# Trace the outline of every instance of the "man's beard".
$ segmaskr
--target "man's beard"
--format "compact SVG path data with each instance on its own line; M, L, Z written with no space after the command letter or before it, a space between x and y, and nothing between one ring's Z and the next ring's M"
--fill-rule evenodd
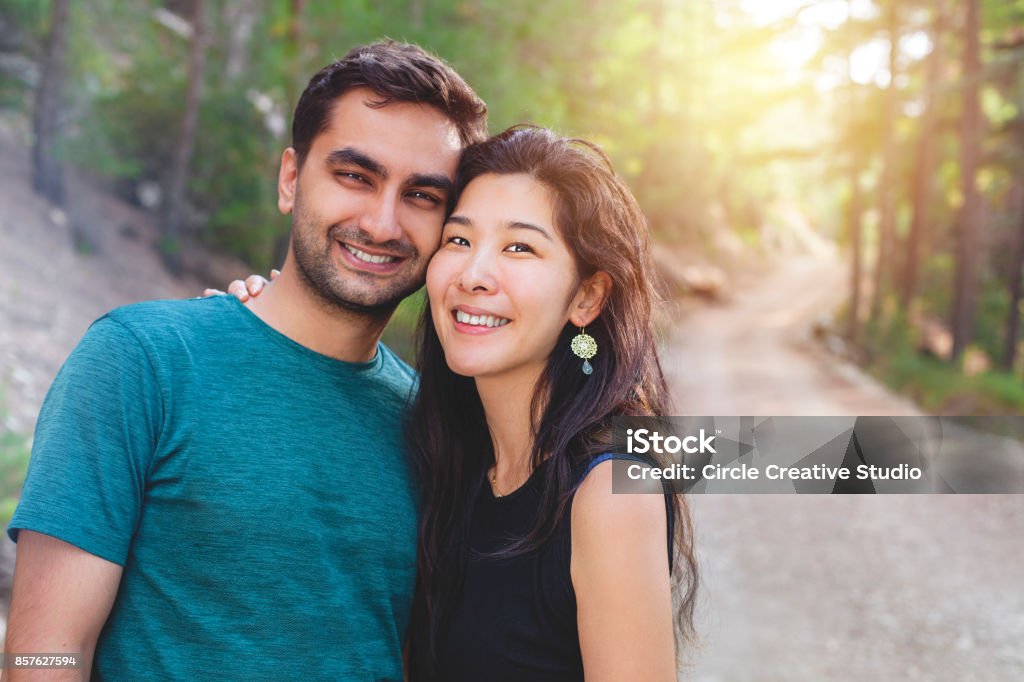
M372 241L362 229L333 224L326 233L300 209L297 202L294 210L291 243L299 276L322 303L346 312L375 316L390 315L401 301L421 287L424 280L426 263L415 246L407 242L394 240L378 244ZM373 274L341 269L336 262L335 241L382 250L405 259L400 270L381 283Z

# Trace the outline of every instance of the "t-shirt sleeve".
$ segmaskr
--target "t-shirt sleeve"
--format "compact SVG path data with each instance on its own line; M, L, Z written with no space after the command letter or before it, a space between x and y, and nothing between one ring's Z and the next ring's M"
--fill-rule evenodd
M123 565L140 516L148 471L160 434L163 411L162 395L153 365L136 336L122 324L107 315L93 324L61 368L45 399L37 423L33 446L21 498L7 530L11 539L17 541L18 530L26 529L53 536L109 561Z

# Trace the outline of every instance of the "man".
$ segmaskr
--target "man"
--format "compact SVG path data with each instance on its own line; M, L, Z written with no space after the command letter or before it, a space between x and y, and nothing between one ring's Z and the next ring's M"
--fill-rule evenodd
M113 311L95 323L66 362L43 404L23 495L8 532L19 543L6 649L8 653L79 653L82 669L61 671L68 678L153 679L402 679L401 654L414 580L416 521L414 490L402 445L402 415L414 386L414 373L378 341L397 303L422 284L427 261L437 246L458 156L464 146L485 136L486 107L449 66L413 46L384 42L358 48L312 77L295 110L292 145L282 156L278 186L280 211L292 214L291 246L280 276L261 297L244 305L231 297L138 304ZM21 678L55 671L15 670Z

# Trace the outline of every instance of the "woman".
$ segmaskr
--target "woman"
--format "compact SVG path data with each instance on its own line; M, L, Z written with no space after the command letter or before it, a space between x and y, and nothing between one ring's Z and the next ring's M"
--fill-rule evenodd
M410 628L409 673L410 680L676 680L675 636L691 639L696 571L688 513L680 496L611 494L611 421L614 416L667 414L669 401L652 334L652 272L646 224L635 200L597 147L535 127L516 127L466 150L460 162L451 212L426 275L429 306L421 321L418 356L421 382L409 429L410 447L419 471L423 497L417 594Z

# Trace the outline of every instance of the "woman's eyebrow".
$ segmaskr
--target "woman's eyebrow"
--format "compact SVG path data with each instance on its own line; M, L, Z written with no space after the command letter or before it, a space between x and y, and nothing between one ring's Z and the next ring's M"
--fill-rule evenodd
M524 229L538 232L550 241L553 241L551 235L543 228L534 224L521 221L512 221L506 226L510 229Z
M543 228L534 224L523 221L511 221L506 224L506 229L517 230L525 229L537 232L550 241L554 241L549 232ZM460 215L452 215L446 220L446 224L452 223L468 227L473 227L473 223L468 217Z

